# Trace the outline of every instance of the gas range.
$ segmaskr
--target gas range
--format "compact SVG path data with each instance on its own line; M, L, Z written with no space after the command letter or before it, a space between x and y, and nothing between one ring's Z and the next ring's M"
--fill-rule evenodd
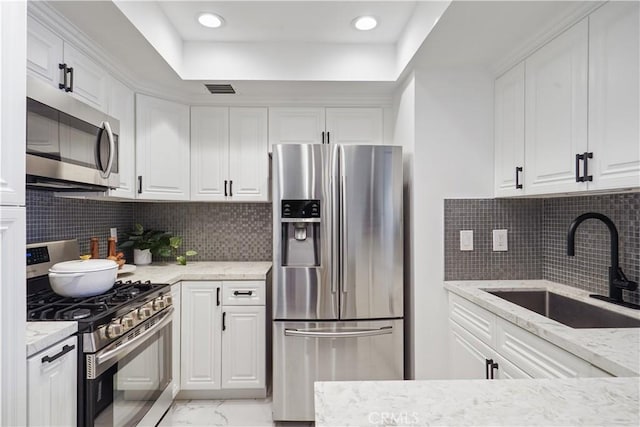
M77 321L79 333L84 333L84 352L93 352L122 336L156 314L172 305L172 301L169 284L153 284L148 281L144 282L118 281L111 290L97 296L82 298L62 297L47 289L37 291L27 296L27 321Z

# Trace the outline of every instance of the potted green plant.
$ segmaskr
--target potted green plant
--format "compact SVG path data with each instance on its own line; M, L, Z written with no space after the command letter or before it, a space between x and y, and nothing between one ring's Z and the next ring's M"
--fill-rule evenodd
M152 255L161 256L165 256L166 251L170 251L170 245L171 233L159 230L146 229L140 224L135 224L134 229L125 233L126 240L119 244L119 249L133 248L134 256L134 264L139 265L146 265L151 263L152 259Z
M182 255L178 255L178 248L182 245L183 238L178 236L174 236L169 239L169 245L171 249L171 253L175 258L179 265L186 265L188 256L193 256L197 255L197 252L193 250L188 250Z

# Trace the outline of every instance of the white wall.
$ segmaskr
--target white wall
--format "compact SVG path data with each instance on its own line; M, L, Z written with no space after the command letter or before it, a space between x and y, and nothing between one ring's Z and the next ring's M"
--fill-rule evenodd
M479 198L492 197L493 181L493 74L483 68L457 67L452 68L418 69L399 89L397 95L397 119L394 143L413 150L413 167L409 166L406 185L409 195L409 210L404 216L409 218L410 227L405 238L408 245L406 269L409 304L408 348L410 352L407 371L412 379L448 378L448 344L447 297L442 285L444 278L444 198ZM415 107L413 118L410 109L412 96Z

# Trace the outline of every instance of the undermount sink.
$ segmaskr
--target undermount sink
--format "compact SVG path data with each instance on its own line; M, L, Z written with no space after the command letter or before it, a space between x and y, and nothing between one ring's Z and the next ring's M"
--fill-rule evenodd
M487 292L515 304L573 328L631 328L640 327L640 319L627 316L593 305L544 290L487 290Z

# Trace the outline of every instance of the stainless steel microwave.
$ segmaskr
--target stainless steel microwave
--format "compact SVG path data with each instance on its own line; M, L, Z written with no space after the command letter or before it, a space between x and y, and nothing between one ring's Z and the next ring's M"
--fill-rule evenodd
M118 171L118 149L119 121L59 90L28 75L27 82L27 103L26 164L27 186L60 191L80 190L103 191L109 188L117 188L120 183Z

